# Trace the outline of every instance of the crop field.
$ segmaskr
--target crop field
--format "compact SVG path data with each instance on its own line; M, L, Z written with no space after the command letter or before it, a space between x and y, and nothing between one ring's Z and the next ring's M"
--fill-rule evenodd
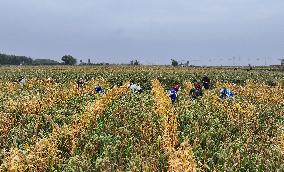
M181 68L154 66L108 66L102 67L86 66L70 67L66 66L30 67L21 66L19 67L0 67L0 171L150 171L284 171L284 73L279 71L251 70L253 71L226 69L200 68ZM200 80L204 74L208 75L213 84L212 88L204 91L203 97L196 100L190 99L188 94L193 85L194 80ZM181 84L181 89L176 103L172 103L166 92L175 84ZM232 98L223 100L219 98L219 90L223 87L230 88L236 95ZM143 89L142 93L132 93L127 86L130 81L139 84ZM84 87L78 90L76 81L82 75L86 80ZM96 93L94 88L97 84L104 88L105 93ZM22 88L17 81L23 75L26 79L26 83ZM52 78L52 82L46 79Z

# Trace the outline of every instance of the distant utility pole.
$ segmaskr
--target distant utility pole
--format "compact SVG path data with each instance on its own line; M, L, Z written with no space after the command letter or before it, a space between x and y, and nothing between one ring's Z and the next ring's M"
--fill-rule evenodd
M233 65L231 61L232 61L232 58L228 58L228 62L229 61L227 65L225 66L232 66Z
M257 65L261 65L259 64L258 63L260 59L260 58L255 59L257 60Z
M264 57L265 65L266 66L267 65L266 56Z
M235 61L236 57L234 55L233 57L233 66L235 66Z

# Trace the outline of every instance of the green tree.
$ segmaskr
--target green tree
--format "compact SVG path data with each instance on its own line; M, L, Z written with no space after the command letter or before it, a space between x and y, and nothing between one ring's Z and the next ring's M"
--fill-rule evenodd
M171 65L175 67L178 66L178 61L177 61L173 59L171 59Z
M135 60L131 60L130 63L130 65L140 65L140 62L137 60L133 61Z
M74 56L68 55L64 55L61 60L63 61L65 65L75 65L77 62L76 58L72 57Z
M137 60L135 60L133 64L136 65L140 65L140 62Z

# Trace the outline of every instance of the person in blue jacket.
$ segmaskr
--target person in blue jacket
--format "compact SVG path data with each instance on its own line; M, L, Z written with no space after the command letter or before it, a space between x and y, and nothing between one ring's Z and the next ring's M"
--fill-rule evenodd
M224 87L220 90L220 98L222 99L231 98L229 97L234 97L234 93L229 89Z
M180 91L180 86L178 85L176 85L173 87L172 88L169 92L169 94L168 94L171 99L172 103L175 103L177 101L178 93L179 89Z
M98 93L103 93L104 91L102 87L100 86L95 86L95 91Z

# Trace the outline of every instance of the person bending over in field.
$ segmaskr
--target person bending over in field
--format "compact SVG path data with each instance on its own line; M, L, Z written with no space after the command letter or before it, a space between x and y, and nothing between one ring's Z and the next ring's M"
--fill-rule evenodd
M95 86L95 89L96 93L104 93L104 91L102 87L100 86Z
M204 75L202 79L202 82L203 86L205 89L209 89L210 87L210 80L208 76L206 75Z
M224 87L220 90L220 98L222 99L231 98L229 97L234 97L234 93L229 89Z
M80 88L83 89L85 83L85 79L82 77L80 77L77 81L77 85L79 90Z
M170 89L168 94L171 99L172 103L175 103L177 101L178 95L178 91L180 90L180 86L178 85L176 85Z
M128 86L130 90L134 93L141 93L142 92L142 88L138 85L131 82Z
M46 81L46 83L50 84L54 84L55 83L55 79L54 81L50 76Z
M190 90L189 95L192 99L196 99L203 96L202 87L202 86L199 82L195 82L194 85L194 87Z
M22 87L24 87L24 86L26 83L26 78L25 80L24 76L21 76L18 80L19 85Z

